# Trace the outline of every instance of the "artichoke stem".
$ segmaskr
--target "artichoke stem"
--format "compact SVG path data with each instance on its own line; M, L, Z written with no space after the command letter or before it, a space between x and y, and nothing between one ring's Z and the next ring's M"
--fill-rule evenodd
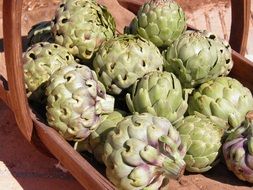
M90 152L89 150L90 150L88 146L88 143L84 142L87 141L86 139L85 141L83 140L81 141L76 141L74 144L74 149L78 152L88 151L87 150Z
M179 157L178 158L174 160L167 158L169 159L167 159L163 162L163 166L165 169L165 174L168 175L169 178L172 178L177 180L181 178L185 170L186 165L184 161L184 160Z
M160 150L163 154L167 156L168 158L165 159L163 163L163 167L165 170L165 174L174 179L178 179L183 175L185 168L186 165L184 161L182 156L180 156L180 151L178 148L178 147L175 142L171 140L172 139L167 136L162 136L159 138L160 144ZM186 153L182 152L183 155ZM184 151L184 149L181 150Z

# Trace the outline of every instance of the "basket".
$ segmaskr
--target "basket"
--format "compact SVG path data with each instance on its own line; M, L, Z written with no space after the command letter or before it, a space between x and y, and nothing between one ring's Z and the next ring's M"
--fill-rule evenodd
M3 0L3 17L4 51L6 71L0 70L1 74L0 91L0 97L10 108L13 112L19 128L26 139L32 144L36 146L45 153L53 156L60 161L81 184L86 189L116 189L106 178L100 170L101 166L94 166L73 149L71 145L67 142L53 129L44 124L41 118L32 111L27 102L23 79L22 53L21 18L23 0ZM231 76L236 78L246 86L253 92L253 63L243 57L246 49L246 44L248 35L250 12L250 0L231 0L232 10L232 21L230 39L230 44L234 50L233 53L234 67L231 72ZM106 5L115 18L118 25L118 31L121 32L123 28L132 18L140 5L146 0L100 0L99 2ZM6 72L8 76L4 77Z

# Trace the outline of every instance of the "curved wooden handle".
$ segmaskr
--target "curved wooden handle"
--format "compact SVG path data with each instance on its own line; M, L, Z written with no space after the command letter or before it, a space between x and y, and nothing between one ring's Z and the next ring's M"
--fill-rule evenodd
M4 44L4 48L8 81L9 91L8 102L15 116L18 125L22 133L29 142L31 139L33 128L33 124L28 106L26 94L24 86L24 82L22 60L22 51L21 28L21 20L22 4L22 0L3 0L3 26Z
M3 0L3 22L4 42L4 46L6 63L8 79L9 89L8 94L6 93L3 95L8 95L6 102L9 103L14 113L19 127L21 131L28 141L31 141L31 139L33 128L33 123L31 118L26 96L24 85L23 71L22 64L22 52L21 29L21 24L22 0ZM245 53L248 31L249 27L250 7L250 0L231 0L232 4L232 23L230 41L232 48L241 53ZM127 7L133 11L136 11L144 0L118 0L119 3L125 7ZM2 87L0 90L4 90ZM106 0L109 2L110 0Z
M232 49L236 51L242 55L245 55L247 45L249 29L250 17L251 13L250 15L251 0L231 0L232 16L232 22L231 27L230 40L229 41L232 48Z

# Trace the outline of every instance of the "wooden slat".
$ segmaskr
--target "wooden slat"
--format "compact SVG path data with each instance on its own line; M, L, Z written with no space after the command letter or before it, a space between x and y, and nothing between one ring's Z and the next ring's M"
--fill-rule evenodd
M88 162L76 151L67 143L65 139L64 139L53 129L40 122L36 116L32 114L32 116L37 134L41 141L48 149L69 171L82 185L87 190L91 189L98 190L111 190L115 187Z
M232 57L234 62L234 66L230 74L230 76L231 76L237 79L244 85L247 87L253 92L253 62L252 62L244 57L240 55L240 54L235 51L233 51Z
M253 38L253 3L251 3L250 23L249 30L248 38L247 49L246 54L250 55L252 59L253 62L253 42L252 44Z
M9 91L11 97L8 102L10 107L14 113L17 122L20 129L22 133L29 142L31 140L33 124L31 118L29 117L29 113L28 108L27 99L24 87L23 71L22 60L22 52L21 29L21 20L22 4L22 0L3 0L3 24L4 44L5 56L7 72L8 77Z
M232 20L230 38L230 44L233 49L242 55L245 55L247 44L249 28L250 16L250 14L251 0L231 0L232 16Z

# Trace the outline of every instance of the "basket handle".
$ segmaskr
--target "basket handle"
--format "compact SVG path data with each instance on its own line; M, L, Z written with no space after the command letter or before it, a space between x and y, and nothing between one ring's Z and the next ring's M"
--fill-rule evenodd
M8 80L9 89L7 91L4 87L0 82L0 95L3 100L7 103L14 113L19 128L28 141L31 141L32 134L33 128L33 123L31 118L30 111L28 106L24 84L23 68L22 63L22 49L21 30L21 26L22 0L3 0L3 22L4 44L5 56ZM241 53L245 53L247 39L249 26L250 10L250 0L231 0L232 4L232 21L230 41L232 48ZM118 0L123 6L131 5L132 9L136 10L136 6L139 7L142 0ZM109 2L110 0L106 0Z
M15 116L16 121L22 133L29 142L31 139L33 128L33 124L28 106L26 94L24 86L23 68L22 61L22 52L21 29L21 22L22 4L22 0L3 0L3 31L4 39L3 37L4 45L4 52L5 56L7 73L8 81L8 92L2 85L0 90L3 92L5 89L5 98L6 102L12 110Z
M247 46L248 37L250 20L251 10L250 11L251 4L251 0L231 0L232 18L230 38L229 42L232 48L232 49L236 51L242 55L245 55L246 50Z

